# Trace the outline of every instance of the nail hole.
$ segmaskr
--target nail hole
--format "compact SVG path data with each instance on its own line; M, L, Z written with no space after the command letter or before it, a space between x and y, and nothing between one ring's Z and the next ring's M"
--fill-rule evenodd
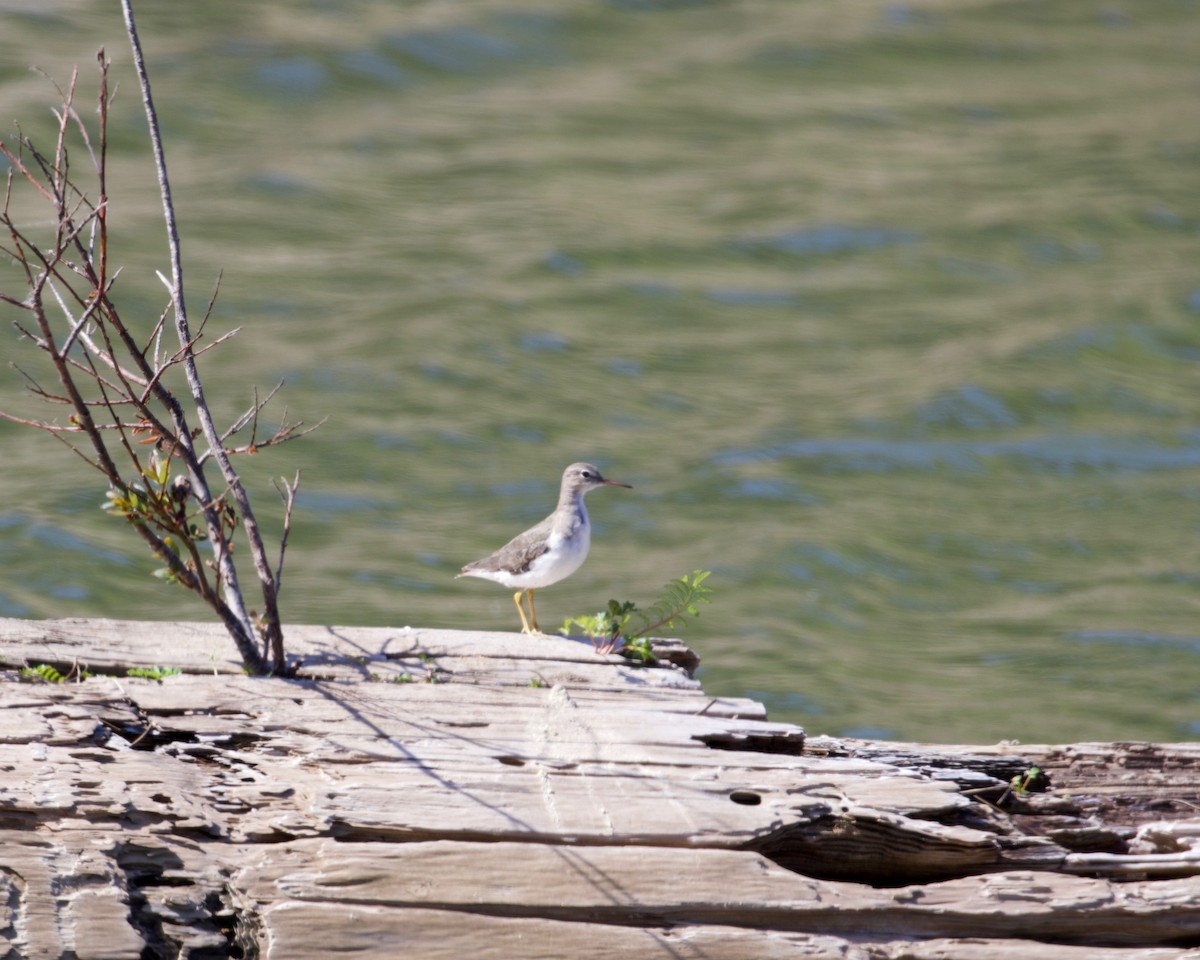
M730 793L729 798L735 803L748 806L756 806L762 804L762 798L759 794L752 791L744 790L735 790Z
M501 764L511 766L520 767L525 765L525 760L519 757L513 756L501 756L497 758Z

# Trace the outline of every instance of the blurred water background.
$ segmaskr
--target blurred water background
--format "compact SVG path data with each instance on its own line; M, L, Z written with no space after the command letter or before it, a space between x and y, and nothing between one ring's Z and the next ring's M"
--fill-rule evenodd
M138 2L178 209L193 312L225 273L209 333L243 327L235 342L205 360L210 396L227 417L282 378L289 417L329 422L310 438L245 462L262 514L276 514L270 476L304 471L282 602L287 621L511 630L517 622L509 592L453 573L550 511L563 465L584 458L635 487L592 495L593 554L577 576L538 595L543 626L600 607L611 597L649 603L665 580L709 568L715 602L681 635L701 653L706 690L764 699L772 715L823 732L945 741L1175 739L1200 736L1200 4L1193 0L924 0L920 1L722 0L292 0L247 4ZM205 619L203 607L155 578L137 540L103 512L100 479L47 437L0 422L0 615ZM0 0L0 132L21 129L52 147L54 88L79 64L79 98L93 117L96 49L105 46L120 84L112 115L110 198L118 304L150 327L164 306L165 245L142 111L116 0ZM44 416L9 361L36 370L39 356L13 332L3 312L0 410ZM13 263L0 262L4 290L21 287Z

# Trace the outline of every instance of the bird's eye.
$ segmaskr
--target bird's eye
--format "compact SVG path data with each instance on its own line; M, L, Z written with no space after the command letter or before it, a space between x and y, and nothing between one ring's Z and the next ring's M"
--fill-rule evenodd
M593 474L590 471L584 470L581 474L582 478L589 479L593 478Z

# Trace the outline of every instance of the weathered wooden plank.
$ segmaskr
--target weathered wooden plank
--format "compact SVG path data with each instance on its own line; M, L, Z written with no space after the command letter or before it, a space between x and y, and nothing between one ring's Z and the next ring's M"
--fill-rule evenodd
M259 678L170 677L160 685L146 680L95 678L77 685L0 685L0 710L15 708L21 717L38 716L38 723L15 724L9 739L56 744L93 742L101 723L128 741L145 738L144 747L177 740L221 743L225 748L252 742L264 753L346 763L362 763L377 759L432 762L441 757L476 756L483 764L519 766L527 760L557 761L559 766L583 760L666 765L730 767L731 751L709 749L704 741L715 736L734 741L740 734L799 743L797 727L676 712L677 704L669 702L665 713L652 703L627 698L577 699L575 690L494 690L458 687L324 684ZM740 768L781 771L780 776L811 769L821 774L893 774L890 767L850 758L808 758L751 752L738 757ZM951 798L951 787L940 791Z
M869 857L886 849L889 832L908 841L892 840L906 851L916 850L944 871L960 871L1003 862L992 834L935 821L971 804L949 784L895 775L891 768L838 758L803 758L791 767L760 768L730 763L730 751L710 751L697 740L696 730L737 729L747 722L677 715L669 726L630 721L619 712L577 706L565 689L523 692L537 700L532 710L504 712L512 726L499 738L457 717L461 727L439 728L424 711L407 710L405 689L377 686L377 697L358 700L349 709L325 696L319 685L260 680L192 677L158 684L130 680L106 684L124 696L172 697L178 707L204 688L228 698L228 688L284 691L267 702L239 699L236 714L162 716L144 733L130 731L134 742L147 734L170 744L181 731L195 740L160 752L130 751L114 763L132 798L140 798L146 781L152 794L142 805L179 826L202 829L193 809L166 809L153 791L156 782L170 787L159 792L170 798L181 787L173 758L210 758L208 792L219 796L219 809L245 810L230 829L258 837L283 832L423 838L443 836L546 841L565 834L587 843L648 843L792 850L802 829L840 819L844 838L852 822L875 824ZM106 681L92 681L55 692L54 713L79 712L98 698L91 688ZM363 725L357 737L371 741L352 769L336 763L338 748L353 750L355 741L336 726ZM79 776L77 759L52 763L59 777ZM294 768L298 756L324 763L305 777ZM118 805L125 799L100 789L95 802ZM289 782L294 792L281 798L271 784ZM83 719L80 730L90 739L97 721ZM238 738L253 743L253 753L236 745ZM80 691L83 703L68 702L72 691ZM397 812L396 796L404 796L403 813Z
M550 636L529 637L515 634L474 631L291 625L285 631L289 657L303 674L329 679L370 680L373 673L386 679L403 674L423 678L431 673L458 677L459 681L528 684L540 677L545 684L572 683L613 689L632 686L659 685L701 692L687 671L668 662L671 657L693 667L699 660L677 641L665 640L659 645L664 659L659 669L643 669L616 655L599 655L587 641ZM35 662L70 664L77 661L96 674L122 671L129 664L167 664L191 673L242 674L242 665L229 638L219 624L69 619L38 621L0 618L0 652L8 663Z
M642 926L667 927L694 922L848 936L869 933L873 938L950 936L1058 940L1105 944L1194 939L1200 935L1200 878L1126 884L1033 872L999 874L890 889L812 879L795 874L750 852L636 847L567 847L546 844L392 843L344 843L318 839L264 848L257 862L237 875L239 884L253 900L270 905L284 900L462 911L497 916L540 916L580 922L629 923L632 911ZM546 877L555 877L552 903L547 904Z
M759 745L773 741L798 753L803 741L802 730L792 725L732 718L684 708L674 699L599 696L576 688L520 688L503 690L455 685L415 685L284 682L253 678L172 677L160 685L141 680L89 681L77 687L81 700L104 696L134 696L158 729L218 732L237 729L266 738L308 737L336 747L339 754L362 752L361 759L409 757L411 744L429 738L450 748L479 749L504 757L549 756L569 751L574 759L627 759L631 747L642 762L673 762L663 751L679 751L675 763L729 765L729 751L709 749L709 740L729 745L756 739ZM800 768L810 765L825 770L893 772L892 768L850 758L793 758L751 749L738 762L744 766ZM316 748L318 744L305 743L304 753Z
M774 799L750 805L735 798L746 782L738 773L716 769L703 778L677 779L660 776L661 770L602 763L554 765L533 761L517 767L500 761L384 762L334 771L314 764L298 768L295 760L202 745L197 753L37 746L0 746L0 760L14 775L0 787L0 803L12 815L80 817L228 837L325 834L403 838L468 837L483 839L519 838L541 842L567 835L578 842L736 847L761 840L783 827L822 818L831 812L830 777L795 777L787 788L777 784ZM988 837L960 828L941 828L949 835L961 835L960 857L998 862ZM897 819L897 829L933 830L939 825ZM909 786L922 786L908 781L895 786L897 797ZM889 785L882 783L879 796L887 797Z
M271 702L289 698L289 684L319 684L318 689L331 706L318 715L343 717L358 710L390 708L397 704L410 703L423 710L432 710L450 719L456 711L485 713L491 711L499 721L509 709L540 704L552 688L543 684L497 685L413 682L403 683L294 680L278 682L264 678L222 675L220 684L212 684L210 673L166 678L161 684L131 678L120 682L140 684L138 702L144 709L164 714L191 711L214 713L241 713L245 702L262 712ZM760 704L739 698L710 698L691 691L665 687L622 687L616 690L579 686L566 686L575 702L599 709L617 709L657 714L677 714L756 721L746 730L767 731L765 712ZM778 724L795 735L799 728ZM111 691L100 686L104 693L97 696L111 696ZM470 723L480 719L467 716Z
M146 946L131 927L112 926L121 911L133 909L122 892L124 877L147 877L136 912L146 922L171 927L180 940L210 956L224 943L210 899L235 889L237 913L261 941L263 954L298 960L331 956L605 956L608 949L651 951L629 955L701 955L714 958L765 957L767 944L781 956L940 957L1150 958L1184 956L1191 952L1049 946L1032 938L1050 936L1137 941L1140 937L1184 938L1194 933L1198 909L1196 882L1122 885L1043 875L1004 875L889 890L802 878L748 853L629 847L565 847L539 844L349 843L321 840L251 847L217 843L191 844L167 837L131 840L125 831L82 824L56 832L31 863L9 858L25 889L10 915L21 957L60 956L74 947L81 956L137 956ZM41 867L42 896L29 887ZM96 926L93 902L107 899Z
M1198 953L1176 949L1124 949L1048 944L1026 939L983 940L955 938L926 941L884 941L869 935L846 938L790 931L755 930L696 923L663 928L629 927L528 918L500 918L424 909L395 910L366 906L345 907L325 904L286 903L267 909L263 922L272 932L267 960L316 960L334 955L363 960L391 960L398 956L418 956L426 960L513 960L561 960L565 957L583 957L594 960L705 958L709 960L1180 960Z
M246 678L220 630L204 625L0 621L0 651L10 663L87 661L93 671L164 662L189 672L161 683L112 676L63 685L0 682L0 837L0 908L19 956L219 956L237 942L260 956L622 956L913 958L1153 958L1185 956L1200 939L1196 808L1200 745L1143 745L936 747L805 738L799 727L768 722L758 704L709 698L677 667L638 668L571 641L449 631L288 628L289 641L322 680ZM1036 762L1050 771L1054 791L1004 796L1007 780ZM417 669L438 683L394 682Z
M514 960L561 960L565 957L585 957L589 960L628 960L632 958L710 958L714 960L813 960L854 957L844 951L847 945L837 939L771 931L728 930L699 925L669 930L566 922L536 918L502 918L423 909L397 911L386 908L287 902L267 909L262 918L270 936L266 960L323 960L333 955L361 960L393 960L397 957L420 957L424 960Z

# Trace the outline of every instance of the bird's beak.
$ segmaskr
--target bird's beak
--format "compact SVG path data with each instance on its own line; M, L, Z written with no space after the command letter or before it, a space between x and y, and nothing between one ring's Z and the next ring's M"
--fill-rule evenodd
M603 485L615 486L632 489L632 485L618 481L606 479L603 481Z

